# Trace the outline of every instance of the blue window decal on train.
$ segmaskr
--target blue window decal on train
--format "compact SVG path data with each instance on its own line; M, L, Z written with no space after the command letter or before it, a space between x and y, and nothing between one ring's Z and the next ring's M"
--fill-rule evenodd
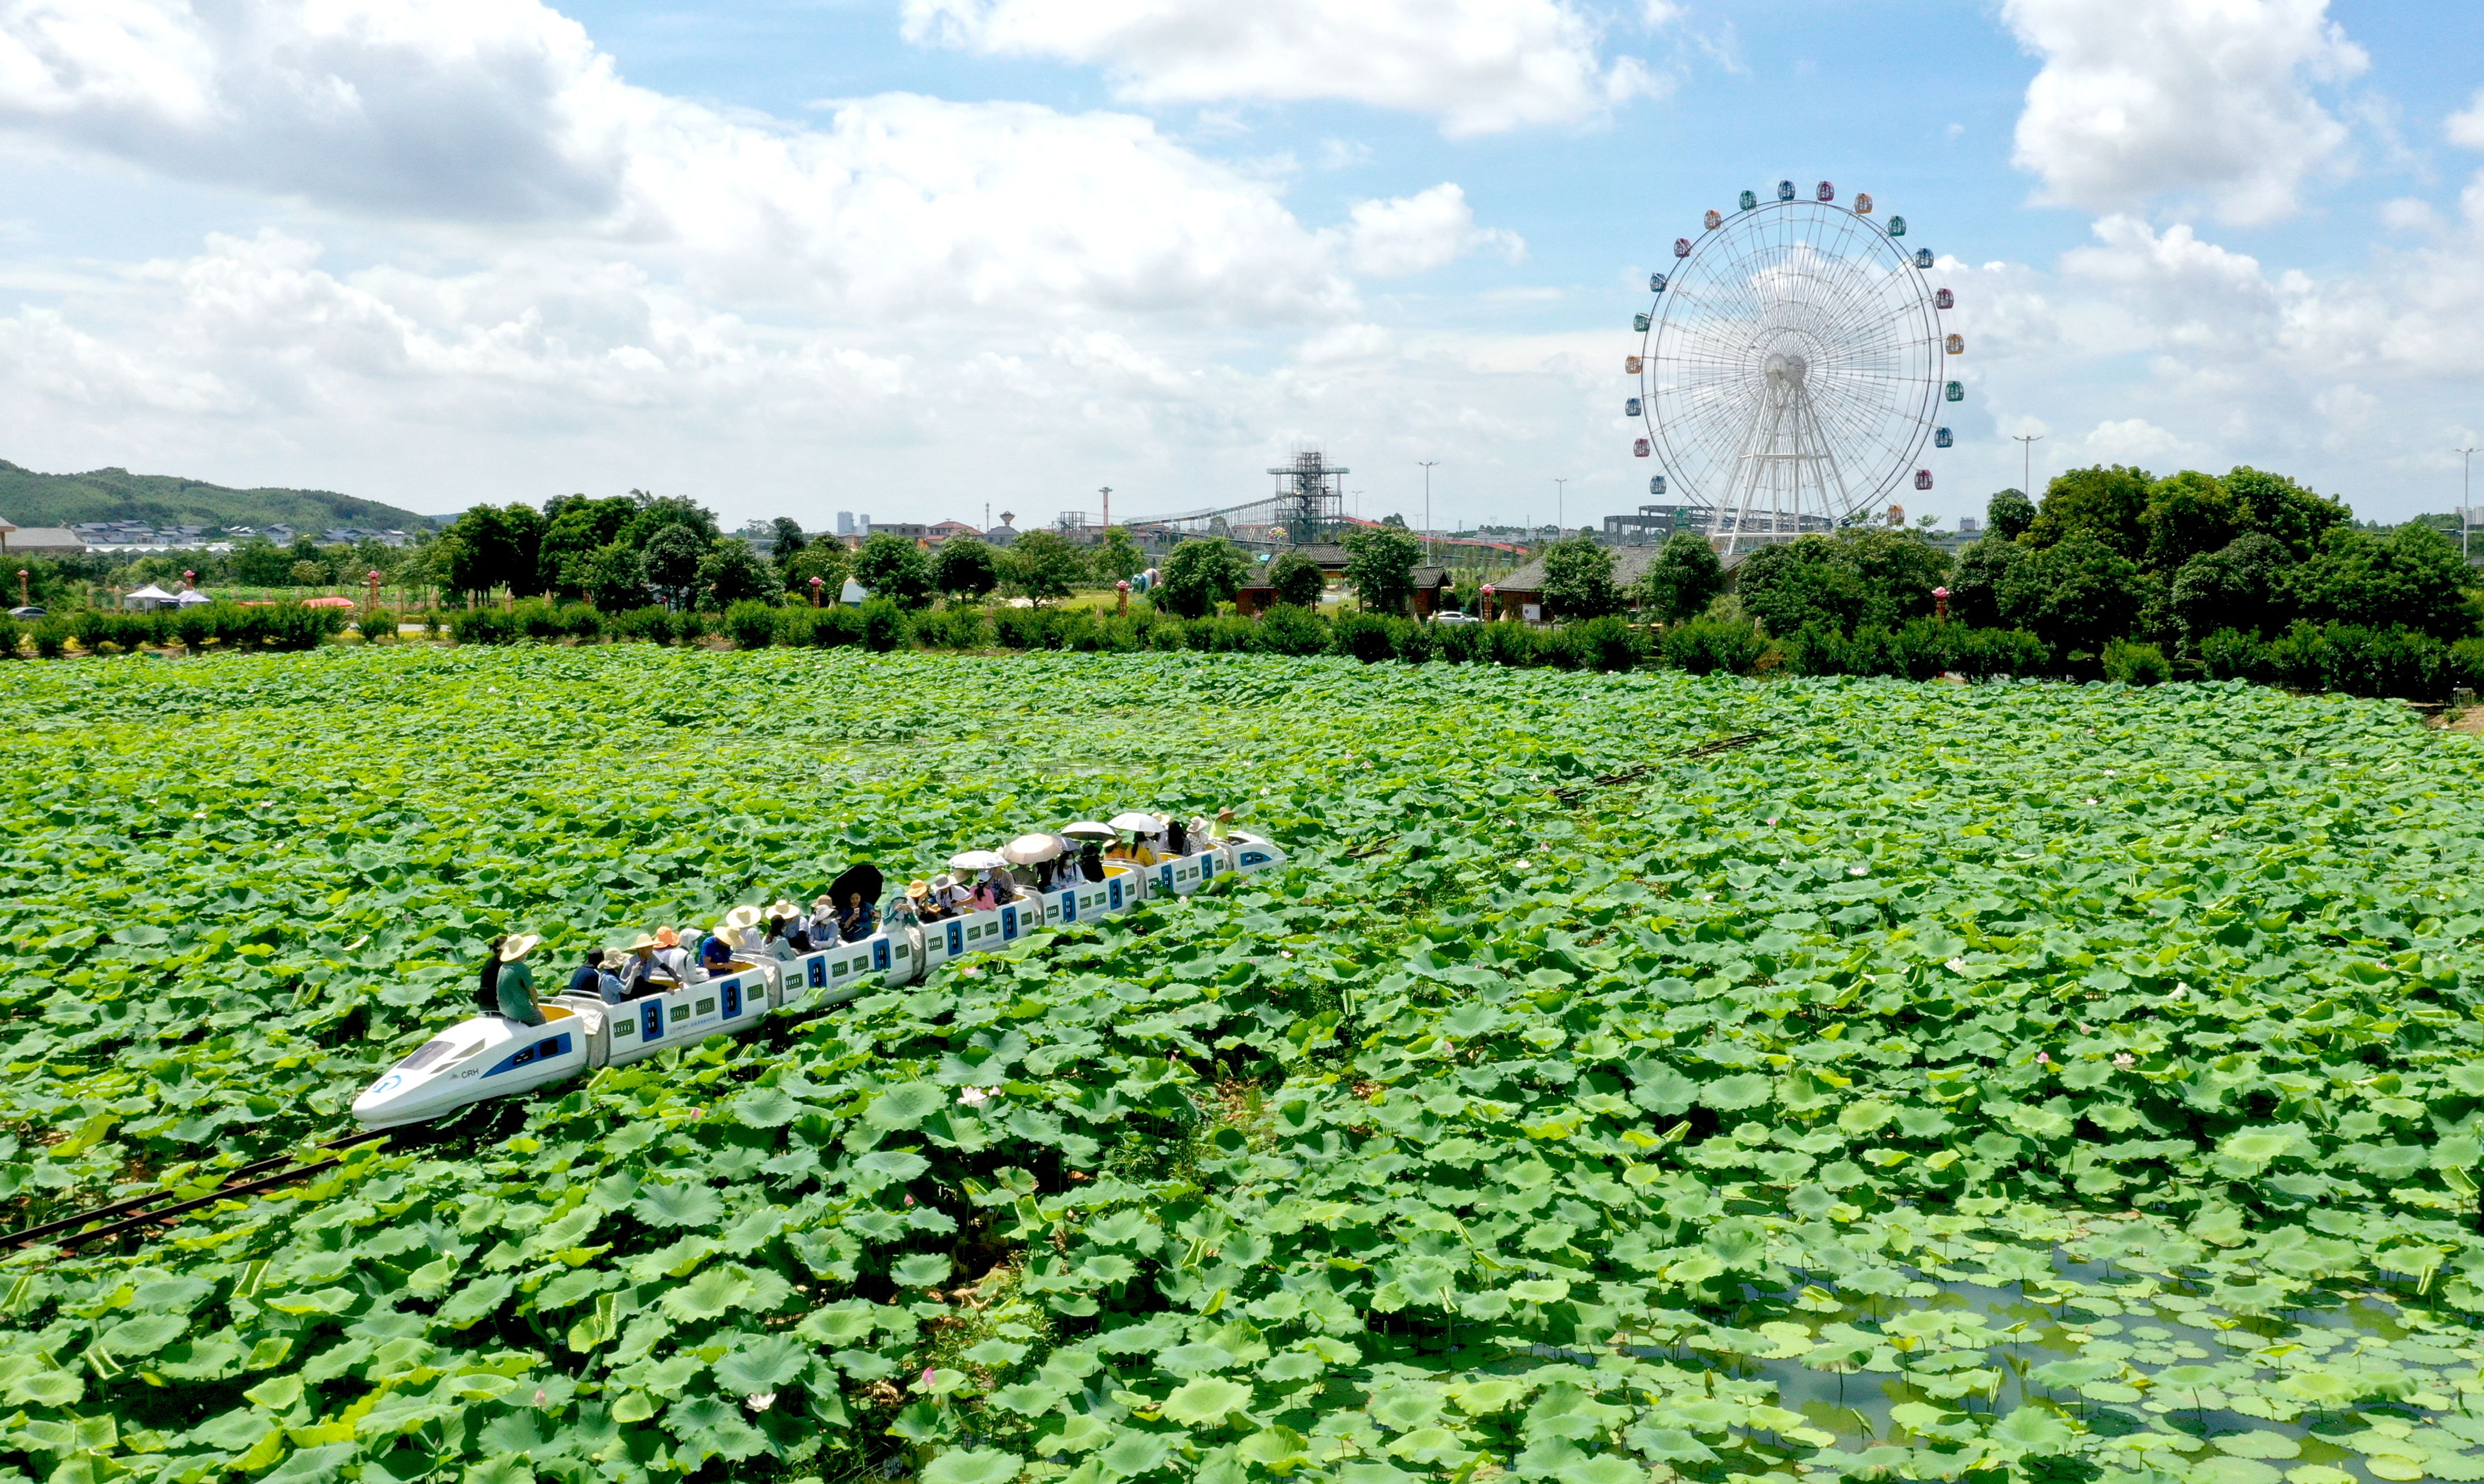
M875 941L873 951L874 967L881 971L887 970L890 965L890 944L884 936Z
M723 1017L729 1019L739 1015L742 1007L739 980L729 980L722 985L721 989Z
M565 1053L571 1048L571 1037L564 1033L558 1036L530 1043L514 1052L482 1074L486 1077Z
M1162 892L1171 893L1174 889L1174 868L1169 862L1159 868L1159 882Z
M663 1005L661 1000L653 1000L643 1006L641 1012L641 1040L650 1040L662 1037L664 1023Z
M1014 905L1003 906L1001 919L1002 934L1005 940L1013 940L1018 932L1016 909Z
M962 935L962 925L952 920L947 926L947 953L953 957L959 955L962 951L963 940Z
M1268 862L1269 856L1262 852L1255 851L1247 851L1241 857L1241 863L1245 866L1262 865Z
M1110 905L1115 909L1120 909L1122 904L1122 881L1118 877L1109 881Z
M1201 876L1203 882L1214 876L1217 856L1212 850L1201 855Z
M1063 893L1062 914L1064 923L1073 923L1077 921L1078 892L1073 889Z

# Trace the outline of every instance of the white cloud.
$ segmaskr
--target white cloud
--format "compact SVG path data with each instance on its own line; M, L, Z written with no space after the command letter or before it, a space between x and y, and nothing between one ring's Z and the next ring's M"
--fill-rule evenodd
M2385 202L2381 213L2383 222L2393 229L2406 232L2429 231L2439 226L2439 216L2430 202L2416 198L2398 198Z
M2171 0L2138 6L2111 0L2005 0L2003 14L2023 44L2044 59L2017 125L2014 163L2041 176L2047 200L2102 211L2127 210L2165 193L2200 194L2228 223L2261 223L2289 215L2305 179L2339 165L2349 132L2312 94L2311 84L2348 80L2365 69L2367 58L2326 14L2327 0Z
M1359 272L1381 277L1408 276L1444 266L1474 250L1495 250L1514 263L1525 257L1525 243L1514 232L1476 229L1473 212L1459 185L1443 182L1414 196L1358 202L1352 209L1349 235L1351 262Z
M2445 121L2444 133L2451 143L2467 148L2484 149L2484 89L2480 89L2469 108L2451 116Z
M2078 445L2083 462L2130 464L2144 466L2169 458L2196 460L2204 450L2140 418L2099 422Z
M1634 96L1661 94L1667 85L1639 61L1627 55L1604 61L1601 21L1570 0L1376 0L1343 6L1320 0L1268 0L1239 6L1221 0L904 0L903 24L906 38L993 55L1041 57L1105 68L1119 97L1145 104L1338 99L1434 116L1450 137L1596 121ZM1653 28L1672 22L1674 6L1647 5L1641 22Z
M878 314L922 313L958 303L1052 310L1214 306L1233 314L1330 315L1353 300L1326 244L1293 218L1271 184L1186 150L1141 118L1009 103L962 104L900 94L840 103L814 128L726 115L625 83L579 26L532 0L270 0L194 8L174 0L20 0L0 11L0 126L59 148L108 155L174 176L300 198L320 206L412 220L583 236L725 291Z

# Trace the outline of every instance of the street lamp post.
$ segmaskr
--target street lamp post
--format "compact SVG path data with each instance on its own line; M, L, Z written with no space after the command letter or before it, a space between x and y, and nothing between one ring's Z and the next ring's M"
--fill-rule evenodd
M1431 471L1439 461L1435 460L1418 461L1424 471L1424 481L1425 560L1427 564L1433 560L1432 542L1432 516L1430 484Z
M2032 442L2041 441L2044 435L2012 435L2012 439L2022 443L2022 493L2032 501L2035 498L2032 493Z
M2461 452L2463 460L2461 518L2462 535L2462 560L2468 556L2468 528L2471 522L2471 456L2478 449L2471 445L2455 451Z
M1557 476L1553 480L1556 486L1556 513L1554 540L1561 539L1565 524L1564 513L1564 499L1567 476Z

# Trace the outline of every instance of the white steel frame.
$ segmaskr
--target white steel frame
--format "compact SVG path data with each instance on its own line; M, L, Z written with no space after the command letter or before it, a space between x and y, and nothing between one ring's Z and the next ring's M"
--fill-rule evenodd
M1722 555L1844 524L1905 483L1936 421L1945 384L1944 342L1931 287L1902 240L1839 203L1767 201L1700 234L1658 296L1642 344L1642 415L1676 497L1727 516Z

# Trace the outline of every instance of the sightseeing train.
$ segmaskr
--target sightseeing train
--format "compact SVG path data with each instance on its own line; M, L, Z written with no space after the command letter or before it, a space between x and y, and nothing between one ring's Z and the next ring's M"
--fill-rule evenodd
M852 999L873 980L889 986L917 983L951 959L994 950L1035 931L1129 911L1150 898L1189 895L1224 876L1274 868L1286 860L1283 851L1263 837L1236 830L1224 839L1188 841L1199 849L1148 862L1106 855L1100 881L1066 868L1055 889L1040 893L1021 884L1014 899L986 909L919 921L904 897L895 899L876 932L789 959L742 958L716 973L614 1005L593 995L560 993L540 1002L545 1023L537 1027L493 1013L468 1018L419 1047L379 1078L355 1100L352 1114L365 1128L380 1129L428 1121L476 1102L520 1094L591 1071L755 1026L771 1011L819 1009Z

